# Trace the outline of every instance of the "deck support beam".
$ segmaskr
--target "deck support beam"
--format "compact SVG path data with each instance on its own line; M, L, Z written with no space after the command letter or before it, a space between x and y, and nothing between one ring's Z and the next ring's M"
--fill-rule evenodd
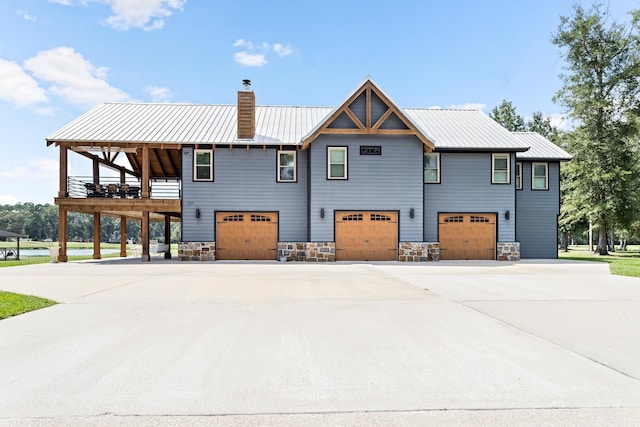
M141 228L141 238L142 250L141 261L150 261L150 253L149 249L150 244L149 239L149 210L145 211L142 211Z
M126 257L127 255L127 250L126 243L127 245L126 234L127 220L126 216L121 216L120 219L120 257Z
M68 262L67 251L68 230L67 221L67 210L60 207L59 212L59 218L58 239L60 250L59 249L58 262Z
M101 215L99 212L93 214L93 250L94 248L93 259L97 260L101 259L100 247L101 243L100 231Z

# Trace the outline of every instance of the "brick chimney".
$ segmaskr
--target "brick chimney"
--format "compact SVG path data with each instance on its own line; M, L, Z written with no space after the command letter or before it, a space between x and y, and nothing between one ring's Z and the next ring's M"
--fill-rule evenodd
M243 80L244 89L238 91L237 112L237 139L254 139L255 133L255 93L250 89L251 81L247 79Z

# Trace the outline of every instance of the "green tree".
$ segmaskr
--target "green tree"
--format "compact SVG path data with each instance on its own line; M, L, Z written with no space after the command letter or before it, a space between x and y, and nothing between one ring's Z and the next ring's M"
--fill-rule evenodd
M508 130L514 132L526 130L524 119L516 112L516 108L512 105L511 101L505 100L498 106L494 107L489 115L490 117L499 123Z
M573 182L572 195L576 209L593 221L598 231L598 242L596 252L603 255L607 254L607 230L615 223L625 227L632 222L637 204L638 172L637 138L638 132L634 116L639 108L640 45L638 20L640 16L638 11L632 12L633 18L629 27L609 20L609 16L601 11L601 6L596 5L587 11L580 6L575 6L573 17L561 17L557 34L553 38L553 43L562 49L566 72L560 76L564 84L553 99L566 108L576 127L569 140L568 149L575 156L567 167L568 179Z

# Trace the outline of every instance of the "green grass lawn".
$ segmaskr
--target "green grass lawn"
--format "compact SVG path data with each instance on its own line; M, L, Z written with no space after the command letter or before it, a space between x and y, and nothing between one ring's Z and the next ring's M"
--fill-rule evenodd
M640 277L640 248L636 246L630 247L628 251L622 251L610 252L610 255L602 256L592 254L589 250L587 246L570 246L568 252L559 251L559 259L565 259L587 261L604 262L608 263L612 274L634 277Z
M3 319L50 306L57 303L54 301L38 297L28 295L24 295L8 292L0 291L0 319Z

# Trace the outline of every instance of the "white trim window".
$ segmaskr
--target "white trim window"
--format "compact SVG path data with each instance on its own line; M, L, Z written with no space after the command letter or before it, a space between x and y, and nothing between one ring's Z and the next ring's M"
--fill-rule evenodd
M347 173L347 147L328 147L327 152L327 179L337 179L346 180L348 176Z
M516 182L516 188L517 190L521 190L523 189L522 182L522 163L517 161L516 166L516 178L515 176Z
M209 149L195 149L194 152L194 170L193 181L213 181L213 150Z
M532 190L548 190L548 163L532 163Z
M492 184L510 184L510 153L492 153Z
M424 153L424 183L440 183L440 153Z
M297 152L290 150L278 150L277 154L278 158L278 169L277 182L296 182L297 180L296 168Z

